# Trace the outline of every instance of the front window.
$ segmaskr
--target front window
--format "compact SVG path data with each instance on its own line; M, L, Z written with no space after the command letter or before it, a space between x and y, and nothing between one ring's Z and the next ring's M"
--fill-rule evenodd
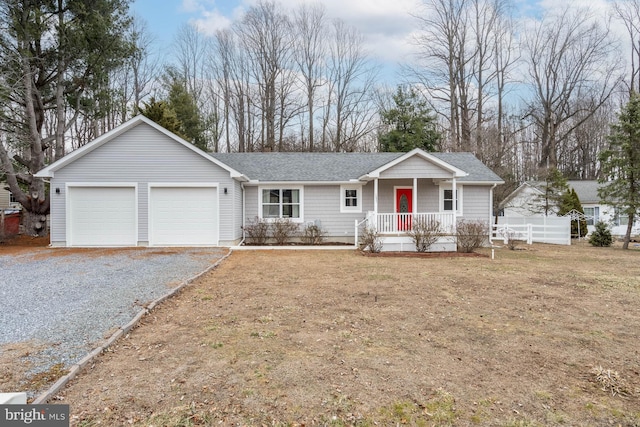
M17 201L13 193L9 193L10 201L10 203L17 203Z
M447 212L455 211L456 214L462 214L462 202L461 198L462 194L462 188L458 185L454 195L454 192L451 185L445 185L440 187L441 206L441 210Z
M341 212L362 212L362 201L361 197L362 191L362 186L358 185L343 185L340 187L341 197Z
M280 218L301 219L301 204L300 189L262 189L261 210L263 219L273 219Z
M587 225L595 225L599 220L599 207L585 207L583 208L586 219Z
M453 209L454 202L453 191L452 189L445 189L443 198L444 208L445 211L452 211ZM456 206L457 208L457 204L456 202Z
M614 225L617 226L627 226L628 224L628 215L627 215L619 209L617 207L615 210Z

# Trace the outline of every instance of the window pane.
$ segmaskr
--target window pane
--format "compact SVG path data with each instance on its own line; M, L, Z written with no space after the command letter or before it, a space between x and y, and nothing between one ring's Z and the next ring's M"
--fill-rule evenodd
M299 218L299 205L283 205L283 213L282 217L285 218Z
M346 190L345 193L345 197L348 198L356 198L357 196L357 190Z
M445 200L444 203L444 210L449 211L453 210L453 201L451 200Z
M594 225L594 217L593 219L594 212L594 208L592 207L585 207L584 210L583 208L586 218L587 225Z
M279 190L275 189L276 190L263 190L263 200L262 198L263 203L279 203Z
M283 203L299 203L299 190L287 189L283 189L282 191Z
M263 218L279 218L279 206L277 205L263 205Z
M452 200L453 198L453 190L444 190L444 199L447 200Z
M345 206L350 207L357 207L357 199L355 198L348 198L346 199L345 200Z

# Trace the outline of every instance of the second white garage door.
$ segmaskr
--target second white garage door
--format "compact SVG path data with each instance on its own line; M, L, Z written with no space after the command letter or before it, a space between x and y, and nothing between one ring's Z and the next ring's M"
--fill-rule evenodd
M149 233L150 245L157 246L176 246L209 245L214 246L218 244L218 207L217 188L213 187L151 187L149 197Z

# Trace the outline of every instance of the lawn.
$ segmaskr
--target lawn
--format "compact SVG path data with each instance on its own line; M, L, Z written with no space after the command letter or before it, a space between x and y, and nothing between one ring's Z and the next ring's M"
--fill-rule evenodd
M545 245L528 246L516 251L497 249L495 258L418 258L366 257L351 251L236 251L228 260L145 317L140 325L99 358L63 390L56 402L70 404L73 426L130 425L144 426L177 425L329 425L333 426L450 425L533 426L552 425L640 425L640 251L611 248L595 248L582 244L569 247Z

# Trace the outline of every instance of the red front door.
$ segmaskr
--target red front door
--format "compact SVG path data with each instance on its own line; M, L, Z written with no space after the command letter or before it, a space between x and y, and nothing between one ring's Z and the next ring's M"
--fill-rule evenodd
M398 230L402 231L411 229L411 214L413 210L412 207L412 188L397 188L396 191L396 213L400 215L398 215Z

